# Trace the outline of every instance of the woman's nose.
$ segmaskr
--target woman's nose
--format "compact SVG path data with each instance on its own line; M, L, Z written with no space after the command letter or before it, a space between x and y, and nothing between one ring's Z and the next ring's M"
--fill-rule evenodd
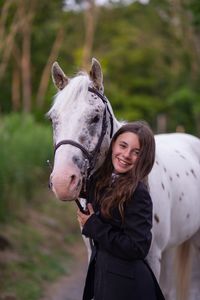
M129 158L130 158L131 153L129 149L125 149L124 154L123 152L124 157Z

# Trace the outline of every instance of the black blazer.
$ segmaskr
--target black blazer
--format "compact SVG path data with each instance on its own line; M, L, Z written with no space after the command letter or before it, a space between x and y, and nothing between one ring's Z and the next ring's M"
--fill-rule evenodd
M126 204L124 211L124 222L122 222L118 208L114 209L112 215L112 219L106 219L101 214L98 206L95 202L94 195L94 189L95 183L90 187L89 196L89 200L93 205L95 212L87 221L84 226L82 232L85 236L93 239L94 245L86 279L83 300L90 300L94 298L96 300L149 300L164 299L161 291L154 275L147 263L144 259L148 253L151 243L152 236L151 232L152 224L152 202L146 186L140 182L131 199Z

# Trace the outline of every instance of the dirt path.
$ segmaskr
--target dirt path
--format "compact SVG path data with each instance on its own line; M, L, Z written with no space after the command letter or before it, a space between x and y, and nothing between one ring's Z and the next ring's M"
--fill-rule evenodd
M70 274L69 276L65 276L61 278L56 282L51 285L50 288L49 285L44 293L44 297L40 300L81 300L82 298L83 287L87 269L87 257L86 248L83 242L84 241L81 241L73 247L71 251L75 258L71 263L70 266Z

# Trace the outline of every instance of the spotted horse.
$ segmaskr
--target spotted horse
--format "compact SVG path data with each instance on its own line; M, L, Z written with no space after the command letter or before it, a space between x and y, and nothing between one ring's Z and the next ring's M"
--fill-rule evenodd
M156 160L148 179L153 205L153 238L151 248L147 258L156 276L160 282L167 299L173 300L196 299L190 292L187 275L189 276L189 250L191 246L199 256L200 242L200 140L196 137L182 133L155 135L156 145ZM85 185L87 179L103 162L112 137L121 124L115 117L108 99L104 96L103 77L100 63L93 57L90 73L80 72L73 78L68 78L56 61L52 67L52 77L58 91L48 115L52 121L53 129L53 137L55 148L54 164L50 179L50 187L58 198L64 201L69 201L77 199ZM172 257L176 257L179 273L177 273L178 291L174 292L171 272ZM197 291L199 297L200 287L196 287ZM200 258L198 262L200 267Z

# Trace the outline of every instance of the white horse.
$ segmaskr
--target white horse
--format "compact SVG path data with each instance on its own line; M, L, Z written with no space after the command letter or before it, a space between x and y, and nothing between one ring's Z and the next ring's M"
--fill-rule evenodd
M54 103L48 114L52 121L55 150L54 166L50 178L50 184L53 191L59 199L69 201L78 198L87 176L87 171L91 174L102 164L110 143L111 136L121 125L115 118L110 104L103 94L103 77L100 64L97 60L93 58L90 74L82 73L71 79L66 76L57 63L53 63L52 72L53 80L59 91L55 98ZM187 299L187 289L181 286L182 293L175 295L170 280L172 276L169 272L168 266L172 264L171 260L176 251L170 249L182 244L179 249L185 251L185 258L180 263L187 265L189 244L193 244L199 252L200 246L200 140L192 135L178 133L156 135L156 161L148 179L153 205L153 236L152 245L147 258L157 278L161 280L161 284L167 299ZM185 274L189 274L187 270L182 270L178 278Z

